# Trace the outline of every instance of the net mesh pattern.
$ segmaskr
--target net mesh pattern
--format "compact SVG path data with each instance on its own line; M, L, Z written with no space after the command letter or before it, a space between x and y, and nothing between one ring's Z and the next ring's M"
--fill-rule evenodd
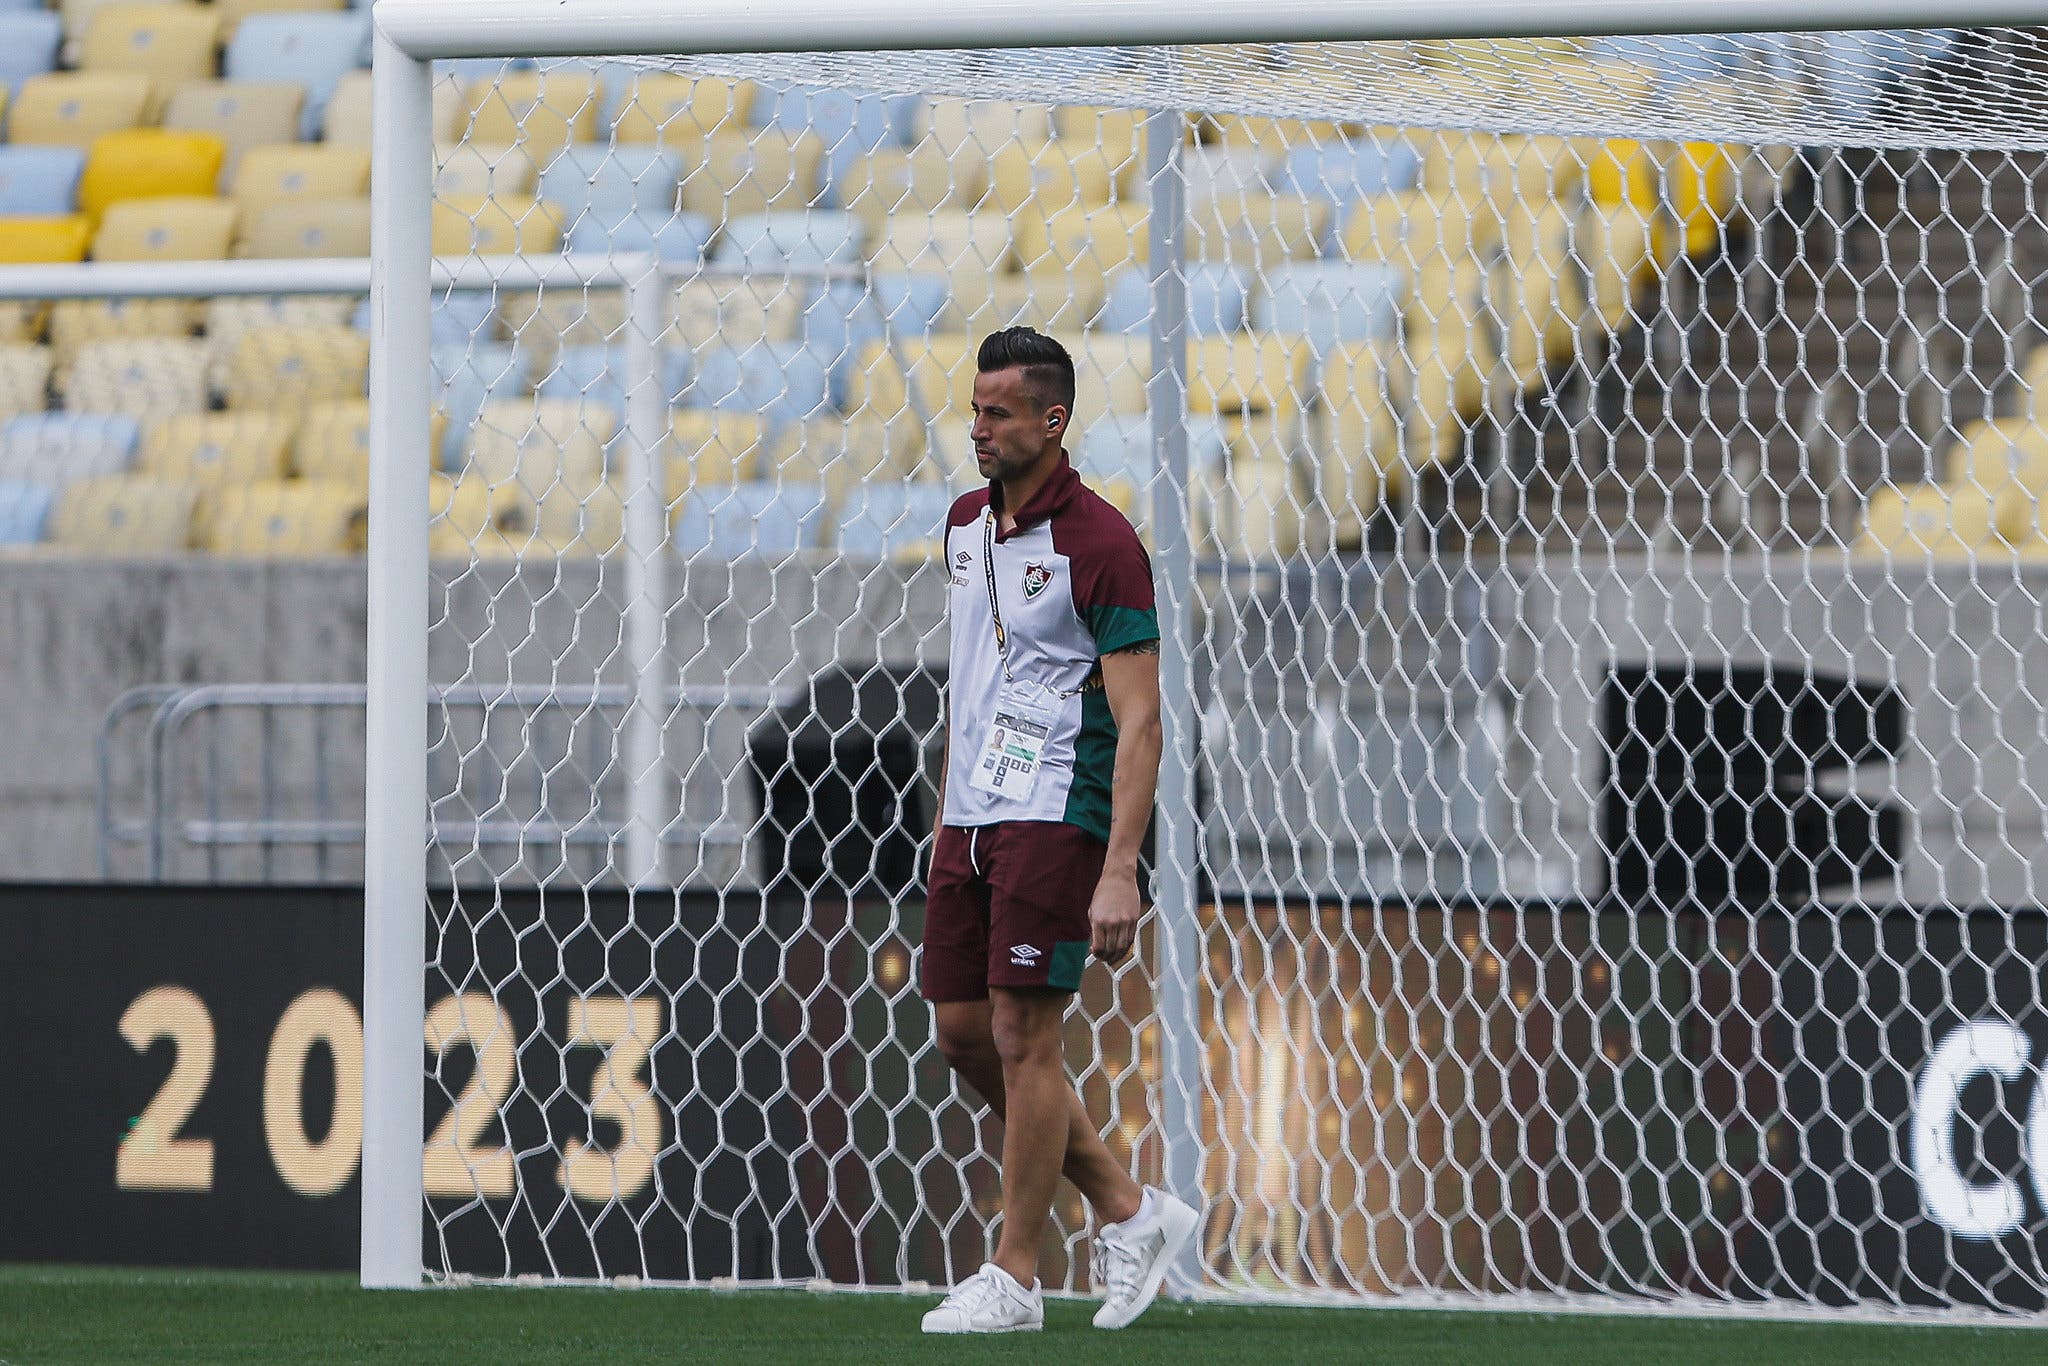
M587 284L444 291L431 321L438 399L432 626L429 1270L451 1276L945 1285L979 1264L998 1213L999 1120L944 1064L916 980L946 665L945 510L976 482L968 415L978 338L1018 321L1051 330L1078 358L1074 466L1158 543L1157 426L1186 426L1193 568L1160 583L1163 618L1184 623L1197 743L1193 856L1192 983L1160 974L1160 918L1137 964L1090 970L1068 1033L1070 1069L1116 1156L1153 1179L1189 1144L1206 1199L1199 1288L1213 1294L1461 1303L1754 1304L1828 1312L2038 1310L2048 1293L2029 1172L2027 1035L2042 1013L2039 862L2048 822L2048 716L2040 689L2048 439L2040 422L2040 40L2027 32L1933 32L1168 50L793 56L446 66L437 81L436 253L454 259L574 254ZM1185 412L1153 411L1151 204L1184 202ZM1088 1214L1062 1187L1043 1273L1050 1287L1089 1289ZM1187 109L1170 198L1144 171L1143 108Z

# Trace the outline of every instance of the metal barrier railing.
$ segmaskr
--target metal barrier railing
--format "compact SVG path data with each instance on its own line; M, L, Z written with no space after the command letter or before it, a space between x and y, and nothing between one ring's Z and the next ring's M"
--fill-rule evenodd
M156 684L128 690L105 713L96 742L98 863L102 878L113 879L120 847L145 846L149 881L177 880L191 850L204 851L208 880L227 880L230 851L256 850L258 878L277 881L287 854L311 855L311 880L360 879L361 865L339 866L341 852L360 850L365 838L361 777L337 776L339 754L358 753L367 688L360 684ZM429 827L431 842L453 861L467 852L540 846L622 849L629 819L607 813L600 793L578 814L550 812L544 770L534 766L523 784L480 743L467 759L452 744L454 712L474 712L479 737L510 714L526 739L520 755L581 746L593 772L612 767L607 751L618 744L619 724L577 724L597 711L628 712L640 694L631 685L464 684L435 687L428 702L444 720L428 754L436 797ZM773 688L724 686L669 688L664 714L701 713L707 725L719 712L738 708L751 724L785 700ZM747 840L747 827L732 816L739 794L727 793L719 801L721 815L700 824L687 820L681 802L659 831L661 845L738 848ZM134 816L117 809L122 732L147 713L141 755L143 810ZM223 717L251 712L257 729L254 744L222 744ZM287 780L288 742L308 747L300 780ZM290 711L310 714L299 728L281 724ZM482 813L467 819L447 807L465 803ZM336 733L351 722L355 730L343 741ZM197 745L199 772L187 773ZM621 786L639 787L622 773Z

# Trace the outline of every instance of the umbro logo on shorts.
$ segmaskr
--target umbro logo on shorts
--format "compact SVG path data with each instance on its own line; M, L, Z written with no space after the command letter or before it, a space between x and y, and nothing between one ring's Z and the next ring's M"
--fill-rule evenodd
M1025 944L1011 947L1012 965L1027 967L1035 966L1035 960L1041 956L1043 951L1031 945Z

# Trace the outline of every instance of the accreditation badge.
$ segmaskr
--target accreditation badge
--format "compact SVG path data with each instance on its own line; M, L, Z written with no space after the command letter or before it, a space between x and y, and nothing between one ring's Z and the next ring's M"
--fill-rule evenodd
M1045 744L1059 713L1059 693L1033 683L1012 679L1005 682L997 701L996 713L973 770L969 785L975 789L1001 798L1021 801L1028 798L1040 772Z

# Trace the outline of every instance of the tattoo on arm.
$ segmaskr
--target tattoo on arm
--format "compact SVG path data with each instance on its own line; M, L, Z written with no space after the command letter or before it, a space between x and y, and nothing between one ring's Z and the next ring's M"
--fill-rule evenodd
M1124 655L1135 656L1158 655L1161 648L1159 640L1155 639L1135 643L1109 653L1113 655Z

